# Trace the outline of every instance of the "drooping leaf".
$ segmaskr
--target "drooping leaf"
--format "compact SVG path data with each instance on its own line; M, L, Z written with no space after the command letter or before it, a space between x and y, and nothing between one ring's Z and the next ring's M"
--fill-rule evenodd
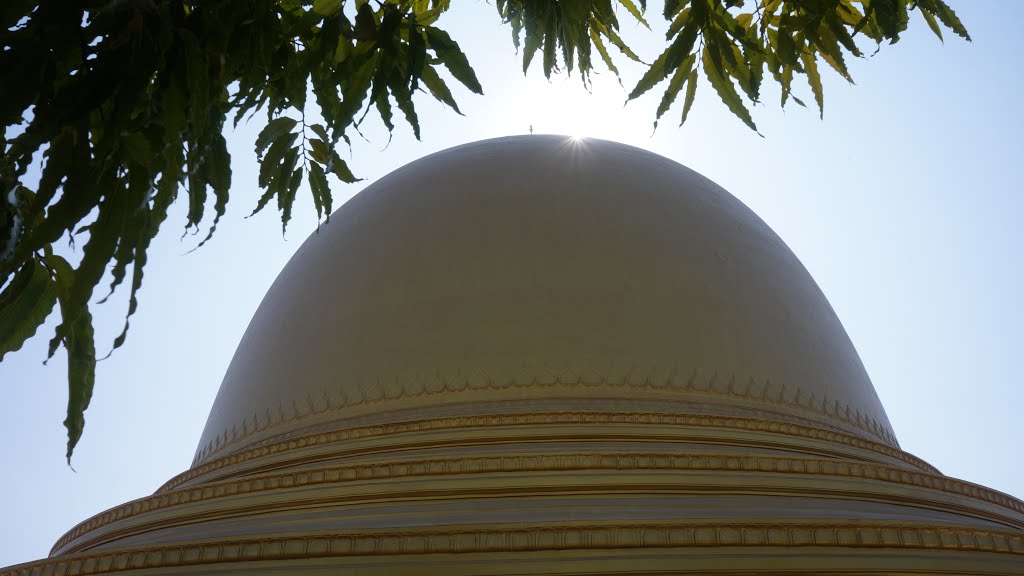
M651 65L628 96L628 100L635 99L669 77L684 61L690 54L697 39L699 30L695 20L687 24L676 38Z
M362 53L350 59L347 63L352 69L342 86L341 101L334 115L328 118L329 126L334 130L343 132L351 125L362 106L367 94L370 90L378 61L378 54L374 51Z
M87 305L95 287L103 276L108 264L113 257L125 223L125 216L131 208L141 202L141 198L135 197L131 193L138 194L144 192L137 189L125 188L118 189L116 175L109 173L102 175L98 185L102 188L110 191L99 204L97 218L90 230L89 239L84 246L82 258L74 273L73 280L62 296L58 285L62 314L62 320L51 340L49 356L53 355L57 347L75 328L79 315L87 312Z
M287 226L291 219L294 202L297 192L302 180L302 168L299 164L300 154L298 148L290 148L284 154L283 160L276 171L274 182L277 188L278 208L281 214L282 235L286 233Z
M687 90L685 95L684 102L680 124L681 127L686 121L695 98L698 79L697 69L693 69L687 81Z
M946 4L944 0L917 0L918 7L924 12L931 12L948 28L967 41L971 41L971 37L959 18L951 8Z
M597 32L595 28L591 27L590 31L591 39L601 58L604 63L608 68L619 80L621 86L621 76L619 71L611 57L601 37Z
M66 418L63 424L67 429L68 437L66 457L69 464L75 447L82 435L85 423L84 414L90 403L95 381L96 356L91 313L86 306L81 311L65 337L64 345L67 352L69 397Z
M336 152L332 151L331 155L331 159L327 166L327 169L334 173L337 178L343 182L348 183L354 183L360 181L361 179L354 176L347 164Z
M427 37L427 44L437 55L452 75L467 88L477 94L483 94L483 90L467 58L458 45L445 31L427 25L424 29Z
M144 269L148 259L148 249L152 240L157 234L161 225L166 218L168 211L173 200L173 196L163 191L158 191L152 201L152 206L147 209L140 223L141 228L135 249L134 266L132 277L132 283L129 295L129 304L121 333L115 337L111 352L124 344L128 332L130 319L138 309L138 293L142 285L144 274Z
M639 7L631 0L618 0L619 4L623 6L637 21L650 30L650 26L645 19L643 15L643 9Z
M937 37L941 41L943 41L942 31L938 23L935 18L931 13L924 9L920 9L919 11L931 30Z
M592 26L596 28L602 36L607 38L612 45L626 57L631 60L638 63L643 63L643 61L628 45L613 28L608 27L598 22L592 22Z
M23 265L0 294L0 361L7 353L19 350L26 340L32 337L51 312L57 300L56 289L48 271L38 260L33 259Z
M434 68L430 66L426 66L423 70L422 79L424 84L435 99L451 107L457 114L462 114L450 90L447 85Z
M756 132L757 129L750 114L736 90L730 78L726 77L718 64L717 66L709 50L705 49L703 56L703 67L705 75L720 97L732 113L740 119L750 128Z
M822 28L816 46L818 53L824 61L830 65L836 72L850 83L855 83L847 68L841 45L828 27Z
M801 57L807 77L808 82L811 88L817 105L819 109L819 115L823 119L823 107L824 103L823 96L823 90L820 75L818 71L816 61L813 54L808 53L804 53Z
M284 135L290 132L295 128L297 121L293 118L281 116L270 121L263 129L257 138L255 148L257 156L262 157L267 147Z
M312 162L308 174L308 181L313 197L315 207L317 211L318 219L321 218L325 209L329 210L331 193L324 170L318 162Z
M656 118L654 124L655 129L657 128L659 119L667 112L690 77L695 59L691 54L675 72L664 94L661 102L656 112Z
M96 355L91 314L87 306L79 307L73 295L77 273L64 258L50 253L46 258L46 263L54 272L54 285L65 321L73 315L74 319L62 337L62 342L67 352L68 370L68 396L67 415L64 423L68 437L66 456L69 464L71 457L84 429L84 413L90 402L95 382Z

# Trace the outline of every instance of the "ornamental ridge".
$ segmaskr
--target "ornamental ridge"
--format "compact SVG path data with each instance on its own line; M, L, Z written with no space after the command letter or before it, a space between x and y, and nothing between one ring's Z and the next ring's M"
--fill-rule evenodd
M504 384L498 383L483 370L477 371L476 377L448 378L436 370L432 381L417 375L411 386L395 377L393 386L388 386L379 378L365 386L357 384L350 391L347 386L339 386L335 397L323 391L320 399L314 401L308 393L301 403L294 399L287 408L282 402L272 411L267 407L263 415L255 414L227 427L195 454L193 467L219 452L256 433L332 411L402 399L444 394L455 394L469 390L558 387L575 388L617 388L624 387L637 389L672 390L716 396L727 396L778 405L826 416L868 433L894 448L900 447L893 432L872 418L840 401L805 393L799 387L794 391L767 378L762 384L751 377L744 386L738 385L734 374L728 380L719 378L717 371L705 380L698 381L695 372L686 378L679 378L674 370L663 379L653 378L658 368L652 368L644 377L635 377L632 369L620 379L611 380L602 376L595 380L563 370L557 373L549 370L547 377L510 378Z
M194 466L167 481L156 492L167 491L193 479L220 468L307 446L318 445L389 434L483 426L529 425L538 423L589 424L654 424L726 428L783 434L838 443L868 450L903 461L917 468L938 474L938 470L923 460L892 446L842 432L789 422L761 420L743 417L696 414L597 412L550 412L495 415L456 416L345 428L281 439L271 439L265 443Z
M1024 555L1024 536L1014 532L976 528L936 527L910 523L874 522L844 523L790 522L735 522L709 524L701 523L548 524L534 528L492 528L404 529L387 532L345 532L332 534L211 542L193 545L175 545L57 557L22 565L0 572L0 576L32 576L43 573L88 575L148 568L166 568L238 562L421 554L563 550L711 547L731 546L832 547L879 549L904 549L968 551Z
M60 538L51 550L51 554L90 531L133 516L178 505L279 489L339 483L371 479L375 480L442 475L474 474L498 472L545 472L595 470L656 470L750 472L831 476L867 479L931 489L978 499L1024 514L1024 503L1004 494L976 485L947 477L861 462L786 457L659 453L611 453L607 454L561 454L479 457L438 458L397 462L360 464L242 478L157 494L121 505L88 519Z

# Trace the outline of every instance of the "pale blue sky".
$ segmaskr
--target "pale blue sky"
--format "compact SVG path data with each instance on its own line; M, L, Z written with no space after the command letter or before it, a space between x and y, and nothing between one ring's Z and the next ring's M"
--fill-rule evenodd
M464 118L421 99L422 143L401 125L389 147L379 134L355 147L353 165L365 183L334 187L335 206L396 167L437 150L484 138L535 131L604 137L647 148L693 168L731 191L773 227L804 263L828 297L858 349L904 449L932 463L945 473L1023 497L1021 355L1024 348L1024 228L1024 190L1019 173L1024 123L1018 23L1024 18L1024 3L1017 0L951 0L976 41L970 45L951 36L941 45L916 16L902 41L871 58L850 63L857 87L826 74L826 118L796 106L779 111L776 92L769 88L754 116L765 138L758 137L730 115L705 84L685 128L675 128L676 109L652 137L650 124L661 92L623 108L625 94L607 72L595 76L593 95L581 90L577 77L546 82L536 71L524 79L509 38L490 3L465 1L446 17L448 28L468 53L488 95L458 94ZM188 467L221 378L249 319L275 276L316 224L312 203L303 196L284 240L274 211L246 220L258 196L252 143L260 126L255 124L233 135L233 202L212 243L190 254L197 238L178 239L185 215L179 205L153 249L127 344L100 365L86 429L73 461L77 474L64 464L65 363L61 352L47 367L41 366L53 319L29 345L0 364L0 383L7 396L0 406L1 456L5 471L0 477L0 567L43 557L57 538L85 518L120 503L149 494L170 477ZM124 296L95 309L99 352L104 355L120 327ZM626 25L644 57L655 57L659 39ZM625 83L635 82L637 70L629 69Z

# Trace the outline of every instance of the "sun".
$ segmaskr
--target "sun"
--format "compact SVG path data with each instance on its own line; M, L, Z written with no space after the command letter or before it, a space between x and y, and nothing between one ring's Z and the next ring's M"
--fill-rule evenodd
M550 81L531 74L524 82L522 90L516 94L514 114L505 121L514 123L510 128L515 132L525 132L528 127L535 134L557 134L566 135L579 142L586 138L602 138L641 146L651 135L650 117L644 117L645 112L641 106L625 105L627 94L614 79L595 75L589 90L583 86L578 76L554 78Z

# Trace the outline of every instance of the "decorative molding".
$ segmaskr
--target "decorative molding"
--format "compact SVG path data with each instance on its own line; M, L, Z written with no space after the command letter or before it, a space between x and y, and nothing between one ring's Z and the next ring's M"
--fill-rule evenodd
M172 478L158 489L157 493L165 492L210 472L268 456L302 448L386 435L469 428L525 425L529 426L553 424L634 424L669 425L708 428L722 428L787 435L841 444L870 451L902 461L916 468L937 474L941 473L922 459L887 445L845 433L792 423L738 417L691 414L588 412L552 412L499 415L458 416L361 426L317 433L262 445L199 464Z
M538 375L527 372L502 382L497 381L481 369L468 375L446 376L437 369L429 379L418 376L411 381L395 378L390 383L378 378L375 382L339 386L337 392L329 395L326 391L318 399L308 395L301 401L292 401L290 406L279 404L274 410L266 409L263 414L253 414L242 421L226 428L197 452L193 461L195 465L254 434L315 416L348 408L379 404L400 399L456 394L469 390L500 390L561 387L566 388L625 388L681 392L718 397L723 396L771 404L812 413L868 433L894 448L900 447L892 431L874 419L839 400L804 392L798 387L794 390L769 379L760 382L750 377L745 383L737 381L735 374L721 378L717 372L706 379L698 379L696 371L688 376L681 376L677 368L669 372L655 367L642 374L631 366L620 378L607 378L592 367L578 374L572 371L545 369L546 374Z
M841 547L845 549L908 549L998 553L1024 555L1024 534L1005 531L884 522L838 523L795 522L735 523L625 523L604 525L548 524L535 527L455 528L404 529L387 532L347 532L272 538L207 542L94 553L52 558L12 567L0 572L0 576L88 575L139 569L168 569L189 566L245 562L401 555L525 552L559 550L697 548L720 547L785 547L792 548Z
M438 458L390 463L371 463L248 477L160 494L126 503L86 520L61 537L51 551L51 555L91 531L134 516L179 505L259 492L365 480L383 480L414 477L491 473L631 470L650 470L777 473L834 476L873 480L935 490L968 497L998 505L1024 515L1024 503L1004 494L979 486L950 478L861 462L787 457L656 453L613 453L609 454L560 454L478 457ZM1018 518L1019 527L1024 529L1024 523Z

